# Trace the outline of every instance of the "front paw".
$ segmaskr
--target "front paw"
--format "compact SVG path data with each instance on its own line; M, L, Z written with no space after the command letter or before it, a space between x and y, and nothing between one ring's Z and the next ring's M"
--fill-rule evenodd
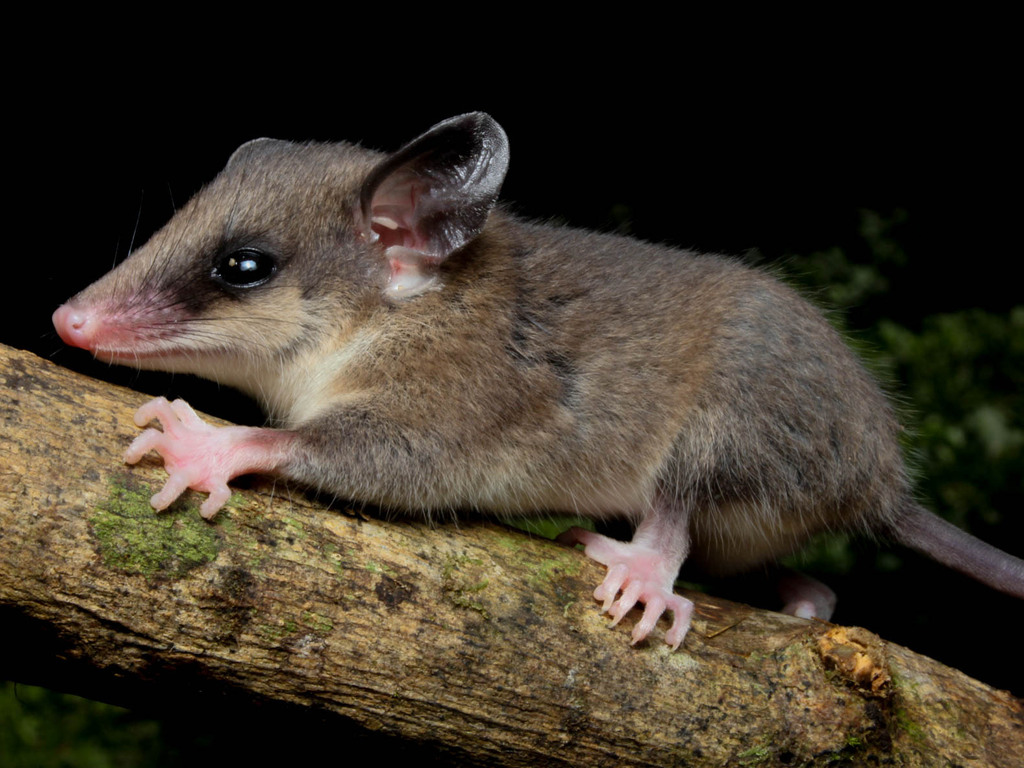
M161 424L163 431L151 427L136 438L125 452L125 462L135 464L149 451L155 451L162 457L169 476L161 491L152 497L151 504L157 510L164 510L189 488L210 494L199 510L205 519L211 519L231 495L227 483L232 477L223 462L223 454L230 449L232 442L226 428L213 427L202 420L186 402L180 399L171 402L160 396L144 405L135 414L135 423L141 427L156 419Z

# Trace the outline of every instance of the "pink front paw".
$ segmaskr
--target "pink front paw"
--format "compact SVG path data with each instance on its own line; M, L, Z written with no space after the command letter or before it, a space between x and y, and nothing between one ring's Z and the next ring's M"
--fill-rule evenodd
M125 462L135 464L149 451L154 450L163 458L169 477L162 490L152 497L151 504L157 510L164 510L189 488L210 494L200 509L201 515L208 520L220 509L231 495L226 482L231 478L220 468L216 460L218 449L223 449L223 440L219 439L220 429L203 422L188 404L180 398L171 403L161 396L145 404L135 413L134 422L141 427L155 419L162 425L163 431L153 428L147 429L132 442L125 454Z
M574 527L559 536L558 541L568 544L584 544L586 555L608 567L606 578L595 590L594 597L602 603L602 610L613 618L611 626L615 626L639 602L645 605L642 616L632 632L632 643L636 644L648 636L663 613L668 609L673 615L673 621L665 637L666 642L675 651L683 641L689 629L694 607L692 602L674 593L673 589L678 563L671 558L653 549L632 543L621 542L590 531Z

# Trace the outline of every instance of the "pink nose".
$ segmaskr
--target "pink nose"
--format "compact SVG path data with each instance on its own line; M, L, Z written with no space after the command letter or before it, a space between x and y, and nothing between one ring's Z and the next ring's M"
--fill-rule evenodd
M63 304L53 313L52 320L55 328L63 341L68 345L90 350L96 327L96 320L87 312L83 311L71 304Z

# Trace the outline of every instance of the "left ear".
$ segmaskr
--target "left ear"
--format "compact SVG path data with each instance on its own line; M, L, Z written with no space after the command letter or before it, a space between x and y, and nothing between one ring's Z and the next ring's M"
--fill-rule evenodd
M475 237L481 231L496 200L508 166L509 155L507 137L499 124L488 115L478 112L455 117L438 124L396 152L378 166L365 180L361 195L361 209L364 234L384 245L391 269L387 292L396 298L414 295L428 288L435 278L437 266L453 252Z

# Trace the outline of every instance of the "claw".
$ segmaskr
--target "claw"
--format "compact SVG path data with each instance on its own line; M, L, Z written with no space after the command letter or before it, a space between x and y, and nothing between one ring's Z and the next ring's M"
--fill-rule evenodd
M654 597L647 602L640 621L635 626L632 633L632 645L646 638L654 628L658 620L665 610L666 606L665 600L660 597Z
M645 586L637 581L631 581L625 586L619 599L608 612L613 618L612 626L616 625L622 618L632 610L640 599Z
M595 599L602 601L602 612L608 613L629 574L629 568L623 563L610 567L605 579L595 590L594 595Z

